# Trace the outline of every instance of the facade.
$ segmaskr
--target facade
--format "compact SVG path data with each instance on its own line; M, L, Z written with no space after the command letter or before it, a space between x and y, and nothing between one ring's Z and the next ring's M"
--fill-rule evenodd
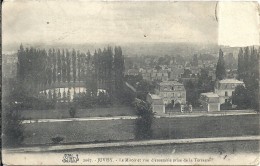
M236 79L223 79L225 80L220 80L216 82L215 86L214 91L219 97L220 101L220 104L222 104L228 101L234 92L236 87L239 85L241 85L245 86L243 81L240 81Z
M129 69L129 71L128 69L126 73L125 71L125 75L130 75L135 76L139 75L139 70L137 69Z
M160 70L162 71L152 72L151 75L151 80L154 81L168 81L169 76L168 75L168 71L164 70Z
M153 112L160 113L165 113L165 106L163 102L163 101L160 96L153 94L148 93L147 98L147 102L151 104L152 106L152 108Z
M155 91L155 93L163 99L163 103L166 105L172 103L175 105L177 103L181 104L185 104L186 102L186 91L183 84L180 83L176 81L165 81L157 84Z
M147 70L142 70L141 72L143 79L150 81L168 81L169 77L168 71L166 70L157 71L156 69L145 69Z
M210 112L216 111L220 111L220 107L219 96L216 94L212 92L207 92L209 93L201 93L200 97L200 101L202 105L203 110Z

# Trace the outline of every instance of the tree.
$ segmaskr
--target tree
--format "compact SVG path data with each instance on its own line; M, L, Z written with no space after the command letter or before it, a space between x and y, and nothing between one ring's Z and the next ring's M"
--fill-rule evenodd
M68 84L71 80L71 73L70 75L71 71L71 65L70 54L68 50L66 50L66 56L67 70L66 68L67 74L67 78Z
M187 102L193 106L198 106L199 104L198 100L199 98L198 88L197 85L196 85L190 80L185 84L186 94L186 98Z
M225 66L224 57L222 50L220 48L219 53L219 57L216 68L216 78L219 80L221 80L225 78L226 74Z
M3 144L1 144L5 147L12 147L21 145L24 139L24 127L22 124L21 116L15 105L15 104L12 103L8 101L9 102L8 104L4 104L3 109L3 117L4 117L2 122L3 128L2 126L3 132L2 138Z
M147 94L150 92L150 93L154 93L155 86L156 85L151 82L146 80L141 80L140 82L136 82L138 83L134 86L136 86L137 94L137 98L138 98L145 101L146 99Z
M76 52L73 48L72 53L72 64L73 78L74 84L76 81Z
M61 67L62 63L61 65L62 61L61 63L61 54L59 49L58 48L57 56L58 60L57 61L57 76L59 84L61 81L62 68Z
M246 109L250 107L250 103L251 103L249 95L247 90L244 86L240 85L238 86L237 86L232 96L232 103L238 106L236 107L239 109Z
M153 113L151 105L137 98L134 104L137 112L138 118L136 121L135 134L136 139L148 139L152 138L152 124L154 117L154 113Z
M115 77L114 82L115 80L116 94L118 96L120 96L120 92L122 88L123 89L124 82L123 78L124 80L124 69L125 71L124 64L124 58L122 54L122 50L121 47L115 47L114 52L115 50L114 61L114 65Z
M55 83L57 78L55 77L57 77L56 72L57 74L57 62L55 50L53 48L52 55L53 61L52 59L53 65L52 75L53 77L53 82Z
M70 117L74 118L76 114L77 109L75 108L77 107L73 106L71 107L70 107L69 111Z
M65 82L66 82L67 78L67 64L64 48L62 51L62 81Z
M238 70L237 68L238 74L238 79L243 79L244 77L244 71L245 73L244 66L244 59L243 52L242 48L240 48L238 56Z
M198 77L198 89L200 93L208 92L213 90L214 86L212 79L209 75L209 71L208 70L204 68L205 69L201 69L200 75Z

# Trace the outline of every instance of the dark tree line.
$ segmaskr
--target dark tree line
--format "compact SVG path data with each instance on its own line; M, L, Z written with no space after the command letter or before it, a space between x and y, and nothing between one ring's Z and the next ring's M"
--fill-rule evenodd
M247 102L247 108L254 108L259 109L259 61L260 47L258 50L253 47L247 47L243 48L240 48L238 56L238 79L242 79L244 81L245 85L245 89L243 90L242 86L237 89L236 88L235 95L237 95L233 97L234 101L239 104L240 103L246 102L242 100L242 98L238 97L242 95L239 93L243 93L242 97L243 96L247 96L246 98Z
M121 47L115 47L114 51L111 47L104 48L103 51L99 49L95 52L93 57L88 50L87 54L79 52L74 49L72 51L61 49L50 49L47 51L44 49L29 48L25 48L21 45L18 51L18 55L17 74L19 82L25 85L32 90L36 91L48 85L55 83L68 82L87 81L87 84L90 90L90 92L97 93L97 89L105 89L108 93L113 94L119 95L120 91L115 90L118 89L123 89L124 65L124 59Z
M124 80L124 58L122 52L121 47L116 47L115 46L114 53L112 47L108 47L103 49L103 51L99 48L96 52L95 50L93 57L89 52L87 58L87 63L91 64L87 66L87 85L90 94L95 96L97 93L98 89L103 89L107 91L110 96L119 97L120 97L120 93L123 88Z

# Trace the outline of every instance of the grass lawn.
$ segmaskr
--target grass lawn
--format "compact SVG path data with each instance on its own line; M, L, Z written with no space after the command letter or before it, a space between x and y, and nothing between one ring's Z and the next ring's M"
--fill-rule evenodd
M25 133L27 136L24 142L26 144L43 144L52 143L51 138L58 136L64 137L63 143L72 143L102 141L132 140L134 137L135 120L109 120L105 121L82 121L43 123L39 123L25 124ZM154 139L167 139L171 138L175 139L188 138L211 137L221 137L251 135L259 135L259 115L255 114L251 115L229 116L205 117L195 117L173 118L163 118L155 119L152 126Z
M69 143L92 142L98 141L119 140L125 140L134 139L134 121L130 120L111 120L109 121L92 121L70 122L47 123L43 123L25 124L25 131L26 137L24 143L27 144L47 144L52 143L51 138L58 136L64 137L64 141L61 143Z
M135 115L135 111L133 108L125 106L111 106L113 107L101 108L82 109L78 109L75 117L91 117L110 116L128 116ZM23 118L24 119L57 119L70 118L69 112L69 108L64 109L44 110L22 110L20 111Z
M220 137L231 136L254 135L259 135L260 131L260 120L259 122L260 117L259 114L251 114L253 115L225 116L215 116L217 117L209 116L194 117L176 118L163 118L155 119L153 125L153 132L154 138L158 139L175 138L181 138L204 137Z

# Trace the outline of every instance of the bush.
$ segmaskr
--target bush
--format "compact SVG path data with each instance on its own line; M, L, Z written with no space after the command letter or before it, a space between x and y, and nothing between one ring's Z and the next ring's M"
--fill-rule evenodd
M220 105L220 107L221 110L229 110L233 109L232 106L232 105L230 102L226 102Z
M180 109L181 105L180 103L176 103L175 105L175 109L176 108Z
M152 138L152 123L154 118L154 114L152 110L151 105L141 100L137 99L136 98L135 104L136 110L139 117L136 121L135 132L135 138L138 139L148 139Z
M3 110L3 128L2 126L3 132L3 136L2 138L3 142L3 146L10 147L15 147L21 145L24 139L24 127L21 122L21 116L14 106L5 106Z
M70 107L69 112L70 117L73 118L75 117L76 113L77 110L75 106L71 106L73 107Z

